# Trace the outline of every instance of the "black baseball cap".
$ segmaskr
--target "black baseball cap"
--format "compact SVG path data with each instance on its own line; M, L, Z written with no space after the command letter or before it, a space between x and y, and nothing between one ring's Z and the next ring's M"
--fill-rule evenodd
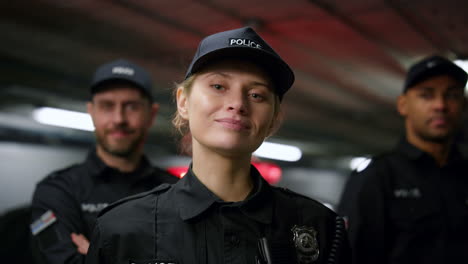
M213 34L203 39L200 43L193 59L188 69L185 77L186 79L208 64L221 59L243 59L248 60L258 65L268 73L274 82L275 90L281 100L285 93L289 90L293 83L295 78L292 70L287 63L283 61L279 55L250 27L244 27Z
M451 61L443 57L439 56L431 56L425 58L411 66L408 72L403 91L404 92L415 85L432 77L442 75L447 75L453 78L463 86L460 87L464 88L466 84L467 80L467 73L461 68Z
M139 66L127 60L123 59L118 59L102 65L97 68L94 74L91 85L91 94L93 95L98 92L100 87L104 84L110 81L121 80L126 81L138 88L146 95L149 97L150 101L154 100L153 99L152 92L152 79L150 75L146 70Z

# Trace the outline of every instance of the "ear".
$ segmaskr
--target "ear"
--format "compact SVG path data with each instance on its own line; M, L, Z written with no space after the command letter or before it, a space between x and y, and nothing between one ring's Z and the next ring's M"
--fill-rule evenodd
M396 104L397 110L401 116L406 116L408 112L408 108L407 95L405 94L401 94L403 95L398 96L397 101L397 106Z
M93 118L94 114L94 106L92 102L90 101L88 101L86 105L86 108L89 115Z
M273 118L272 123L271 121L270 127L268 131L267 138L271 136L275 133L277 132L277 131L280 127L283 121L284 115L282 108L281 107Z
M86 107L87 111L91 118L94 125L94 106L92 102L90 101L88 101L86 105Z
M154 125L153 124L155 120L160 106L156 103L152 103L150 112L151 111L150 115L151 113L150 125Z
M92 102L87 102L86 105L86 107L88 114L92 115L92 109L93 107Z
M184 88L182 87L178 87L176 93L177 107L178 113L182 118L187 119L188 119L188 99L187 95L184 91Z

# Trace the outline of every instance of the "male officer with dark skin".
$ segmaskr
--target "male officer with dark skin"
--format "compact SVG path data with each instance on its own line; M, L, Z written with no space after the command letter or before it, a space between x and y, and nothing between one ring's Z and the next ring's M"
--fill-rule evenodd
M464 91L467 79L467 73L447 59L437 56L431 56L413 65L409 70L403 92L397 99L397 110L404 119L406 135L392 152L376 157L363 172L352 175L345 189L340 206L340 212L348 218L348 227L353 253L354 263L397 263L401 264L450 263L468 263L468 162L454 142L461 123L466 102Z
M174 183L178 179L161 169L152 166L143 153L144 142L157 114L158 106L154 101L151 93L152 83L150 75L146 70L126 60L121 59L102 65L96 70L91 87L91 99L87 104L87 109L92 118L95 128L96 148L89 152L87 159L82 163L52 173L37 185L32 202L32 220L31 229L35 243L39 248L41 261L48 263L83 263L89 246L89 240L98 213L109 204L127 196L149 190L163 183Z

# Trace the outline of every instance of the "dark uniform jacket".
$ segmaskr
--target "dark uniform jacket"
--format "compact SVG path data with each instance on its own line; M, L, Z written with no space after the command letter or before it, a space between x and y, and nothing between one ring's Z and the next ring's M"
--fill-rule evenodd
M109 204L127 196L150 190L163 183L171 183L176 182L177 178L158 168L151 166L148 160L144 157L138 169L131 173L123 173L107 166L99 159L95 151L91 151L85 162L53 173L37 184L32 201L32 221L37 220L50 209L56 217L56 221L33 237L35 243L38 247L46 263L54 264L75 263L84 263L84 256L78 253L76 247L71 240L70 236L72 232L83 234L86 238L90 239L98 213Z
M407 264L444 263L468 263L468 162L462 156L458 150L454 149L450 154L448 162L445 166L439 167L434 159L429 155L403 140L394 151L376 158L363 172L351 176L342 198L340 213L348 217L350 241L352 246L355 263L392 263Z
M224 202L204 186L190 170L183 179L171 186L165 184L149 192L120 201L104 210L98 219L87 257L86 263L91 264L99 263L104 264L142 263L161 264L175 263L179 264L260 263L350 263L350 253L343 221L333 212L318 202L287 190L270 186L253 166L250 173L254 179L255 186L252 192L243 202ZM260 238L265 238L261 244L263 251L258 249ZM271 262L262 261L268 256L272 258ZM266 247L270 254L258 252L265 252Z

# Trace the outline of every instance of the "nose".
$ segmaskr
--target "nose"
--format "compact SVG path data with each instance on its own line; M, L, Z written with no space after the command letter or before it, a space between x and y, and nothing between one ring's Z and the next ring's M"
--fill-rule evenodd
M121 124L126 122L126 117L123 105L115 108L112 114L112 118L113 122L117 124Z
M238 92L234 93L230 94L232 95L227 97L227 103L228 111L237 113L243 115L247 114L248 110L248 101L246 95L245 96L242 92Z
M438 111L445 111L447 107L447 99L442 95L438 96L434 99L434 109Z

